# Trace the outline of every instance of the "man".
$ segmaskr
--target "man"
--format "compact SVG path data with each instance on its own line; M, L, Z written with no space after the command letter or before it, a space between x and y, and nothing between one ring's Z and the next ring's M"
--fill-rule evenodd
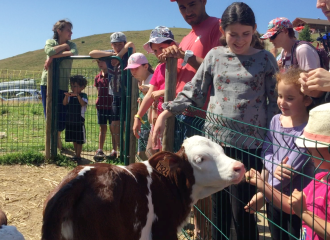
M182 91L187 82L191 81L206 55L212 48L221 45L219 40L221 36L221 32L219 30L221 20L215 17L210 17L206 12L206 6L207 0L169 0L172 2L177 2L180 13L185 20L193 29L184 37L178 46L174 45L163 50L163 58L170 57L178 58L177 69L177 75L176 94ZM205 112L195 111L195 112L177 116L176 127L177 131L174 132L177 134L183 133L183 139L201 133L194 131L194 128L201 130L205 122L194 116L205 118ZM195 233L196 237L206 238L208 233L205 232L205 221L203 218L200 222L196 219L197 211L195 211L195 216L194 220L195 226ZM201 201L196 204L200 207L202 206L210 211L210 198L205 198L203 205ZM175 139L180 140L175 142L175 146L181 146L182 140L183 140L181 136L175 136ZM206 111L209 98L202 109ZM210 217L210 212L205 212L206 216Z
M105 58L103 59L106 63L108 70L109 86L109 90L108 94L112 96L111 111L110 109L111 115L111 121L110 129L112 137L113 148L108 158L113 159L117 158L118 154L117 152L119 148L120 134L120 126L121 98L122 92L120 92L125 90L121 88L120 80L121 73L119 64L118 60L114 59L110 60L104 57L117 56L121 58L123 63L123 68L127 67L128 55L128 48L132 46L134 54L136 48L132 42L127 42L125 34L121 32L116 32L111 34L110 38L112 50L108 50L104 51L100 50L94 50L89 53L90 56L94 58ZM124 86L126 83L126 70L124 73ZM95 157L98 158L100 148L96 153ZM122 100L125 101L125 99Z
M330 73L323 68L319 68L306 73L301 73L299 81L302 85L302 91L307 95L314 97L313 99L315 104L320 104L330 102ZM322 10L324 14L330 22L330 0L317 0L316 7Z

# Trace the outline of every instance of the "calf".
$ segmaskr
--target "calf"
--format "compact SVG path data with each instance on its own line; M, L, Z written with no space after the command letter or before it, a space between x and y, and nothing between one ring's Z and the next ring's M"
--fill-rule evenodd
M48 197L45 204L42 232L42 240L57 240L61 239L70 240L119 240L123 239L138 240L177 240L177 234L187 219L191 208L197 201L223 189L231 184L236 184L241 181L245 173L245 169L243 164L226 156L223 150L219 145L203 137L195 136L185 140L180 151L175 154L168 152L159 152L143 163L135 163L125 167L99 163L94 165L77 167L65 177L61 183Z

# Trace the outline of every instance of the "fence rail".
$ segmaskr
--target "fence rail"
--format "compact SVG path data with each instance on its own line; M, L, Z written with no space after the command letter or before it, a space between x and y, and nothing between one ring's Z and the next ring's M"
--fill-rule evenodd
M328 181L329 173L325 177L325 181L315 179L315 175L322 172L322 163L330 163L329 159L325 159L322 155L313 157L308 150L299 148L291 144L299 137L290 135L283 132L278 132L256 126L191 107L188 111L192 113L199 113L188 122L183 120L184 115L176 116L175 121L177 127L171 142L174 148L181 145L183 141L184 131L188 131L192 135L202 135L221 145L229 156L243 162L247 169L252 168L262 170L262 163L273 169L280 167L291 171L292 181L271 181L271 186L289 196L295 187L302 191L309 183L322 184L328 189L329 185ZM41 101L32 102L28 101L1 101L0 102L0 156L13 152L23 152L28 150L45 151L45 119ZM236 233L234 229L227 229L232 220L229 211L222 212L221 218L216 219L215 214L223 210L222 206L235 202L237 209L244 209L250 199L238 194L234 193L232 188L226 188L218 195L202 200L195 205L188 223L182 230L179 239L196 239L193 232L197 228L202 239L229 239L235 239ZM299 213L284 213L282 206L278 209L272 205L274 197L262 200L261 205L257 205L258 211L250 215L257 220L256 226L248 222L243 222L244 228L254 229L254 239L271 239L269 224L273 232L280 232L279 239L284 239L288 236L292 239L301 239L292 229L297 226L304 226ZM100 72L96 67L85 69L73 67L70 71L70 75L80 74L86 77L88 84L84 91L88 97L88 106L85 117L87 142L83 147L83 157L91 163L98 146L100 132L97 117L96 103L98 90L94 85L94 77ZM132 117L136 112L136 83L129 74L125 85L130 86L127 91L122 97L127 99L126 105L122 107L121 133L122 137L120 142L122 163L132 162L134 157L138 161L144 160L135 154L136 140L131 133L132 123ZM12 81L27 77L36 79L41 77L40 73L33 74L21 71L0 70L0 82ZM278 152L283 152L292 158L291 163L299 168L291 169L281 166L282 159L276 159ZM73 154L74 145L62 142L66 152L62 153L68 156ZM112 137L107 135L104 149L108 153L112 150ZM88 57L71 58L75 61L93 61ZM313 159L318 159L321 163L314 168L312 163ZM275 221L273 215L276 211L279 215L280 222ZM146 148L148 143L141 138L140 144ZM325 209L330 206L326 197L324 204ZM53 80L58 82L61 78L59 73ZM321 204L316 199L314 194L313 204ZM150 124L145 126L146 132L150 132ZM318 212L315 209L312 213L313 220ZM57 137L53 134L52 141L56 143ZM124 132L124 115L126 115L126 123ZM242 132L242 126L250 131ZM251 188L252 192L256 194L258 190ZM324 210L325 218L329 218ZM285 225L288 221L293 224ZM53 90L53 95L58 93ZM328 191L323 195L328 196ZM326 230L323 237L326 237ZM272 153L267 155L267 151ZM54 115L51 119L55 119Z

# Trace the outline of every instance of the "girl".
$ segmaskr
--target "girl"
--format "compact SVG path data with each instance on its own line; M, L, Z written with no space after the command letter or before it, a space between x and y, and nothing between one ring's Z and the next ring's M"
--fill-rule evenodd
M159 115L162 111L161 105L164 101L165 83L165 70L166 64L163 62L156 67L155 72L150 82L150 87L148 91L141 104L137 114L135 115L133 129L134 135L139 138L138 132L140 132L141 124L142 117L152 105L154 101L158 101L157 108L157 112ZM174 36L170 29L166 27L162 26L158 26L151 32L149 41L144 45L144 49L149 53L154 53L158 57L162 54L162 50L177 43L174 40ZM160 140L158 139L157 143L154 147L154 149L160 149ZM154 125L156 117L153 116L152 122ZM153 130L153 126L151 130Z
M47 56L47 59L44 65L44 69L42 73L41 86L42 101L44 110L44 114L46 117L46 109L47 77L47 71L54 58L60 58L79 54L75 43L71 42L72 28L72 23L66 20L59 20L53 27L53 33L54 31L53 39L48 39L44 48L45 52ZM58 147L61 151L62 145L60 135L65 128L65 123L66 107L63 106L64 93L68 91L69 81L71 70L72 64L72 60L67 59L61 62L59 67L60 69L60 73L58 97Z
M153 76L154 71L153 70L146 57L141 53L134 53L129 57L127 66L124 70L129 69L134 78L138 80L139 90L139 97L138 101L140 105L148 91L150 86L150 82ZM151 137L149 137L150 130L149 126L148 117L145 113L142 118L145 123L141 126L141 130L139 134L138 145L138 154L140 158L144 160L147 159L157 152L151 148ZM148 114L150 117L150 110Z
M272 203L283 211L288 214L296 214L302 221L301 235L299 239L306 240L311 239L318 240L329 239L330 235L330 223L329 219L330 213L329 206L330 194L330 181L329 177L330 165L330 155L329 151L330 137L329 125L330 109L330 104L323 104L311 110L308 122L301 138L296 138L296 143L298 147L303 148L307 147L308 151L312 156L315 167L326 170L326 172L317 173L312 181L300 192L296 189L293 191L291 197L273 188L269 183L264 182L260 174L253 169L246 173L246 180L251 184L256 186L258 190L262 191L267 199L272 200Z
M157 134L162 133L165 126L165 120L172 115L181 113L190 106L201 108L206 100L208 90L211 85L211 95L208 107L208 117L215 119L214 114L218 114L217 120L221 121L222 117L231 118L221 122L238 121L233 124L221 126L214 124L206 124L205 131L207 135L231 146L225 148L227 155L237 158L241 158L246 166L257 166L261 170L261 161L256 156L261 154L260 143L253 138L263 134L245 123L266 127L273 115L277 113L275 88L276 82L274 76L277 70L276 60L267 50L254 49L252 39L257 27L252 9L244 3L234 2L223 12L220 30L223 34L222 43L224 47L218 47L211 50L207 55L192 81L187 83L184 88L174 101L163 104L164 111L158 117L153 135L153 143L155 142ZM218 225L225 236L229 236L230 222L234 221L238 239L258 239L254 216L245 213L240 201L247 203L254 194L255 190L244 183L230 187L230 192L233 196L230 201L228 191L223 191L213 196L214 206L222 209L215 209L214 220ZM232 125L243 134L237 134L230 129ZM221 239L221 234L214 230L213 235ZM236 150L242 148L249 154ZM233 219L230 217L233 212Z
M311 98L303 94L300 89L299 77L302 70L296 69L291 69L286 73L276 74L278 95L277 103L282 113L274 116L270 124L270 131L268 131L265 141L263 145L264 163L264 172L261 176L270 176L265 178L269 185L287 195L291 195L294 189L302 190L310 182L310 178L305 178L302 176L314 176L314 165L305 154L305 149L298 149L294 142L295 138L290 136L300 136L308 121L308 108L312 102ZM292 216L292 221L290 214L283 213L279 208L267 203L267 213L271 234L273 239L291 239L287 233L282 231L283 229L299 239L300 222L298 216ZM264 198L262 192L258 192L245 207L246 211L252 213L256 210L258 211L264 204ZM294 173L288 169L295 169Z

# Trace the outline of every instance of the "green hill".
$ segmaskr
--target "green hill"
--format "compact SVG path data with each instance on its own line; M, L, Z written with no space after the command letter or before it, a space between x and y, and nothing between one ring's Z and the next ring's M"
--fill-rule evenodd
M43 69L43 65L46 59L46 55L42 49L34 51L28 52L12 57L6 59L0 60L0 69L22 70L35 71L40 71ZM73 42L76 43L79 53L79 55L87 55L92 50L102 50L111 49L110 40L110 33L106 33L104 34L100 34L74 39ZM127 37L128 41L132 41L136 45L137 52L141 52L145 54L152 65L155 66L157 62L157 60L155 56L151 54L146 54L146 52L143 48L143 44L148 41L151 30L146 30L142 31L128 31L124 32ZM96 63L94 63L90 60L75 60L72 68L81 68L96 67ZM180 42L184 36L189 33L190 29L178 28L171 28L173 33L176 41Z

